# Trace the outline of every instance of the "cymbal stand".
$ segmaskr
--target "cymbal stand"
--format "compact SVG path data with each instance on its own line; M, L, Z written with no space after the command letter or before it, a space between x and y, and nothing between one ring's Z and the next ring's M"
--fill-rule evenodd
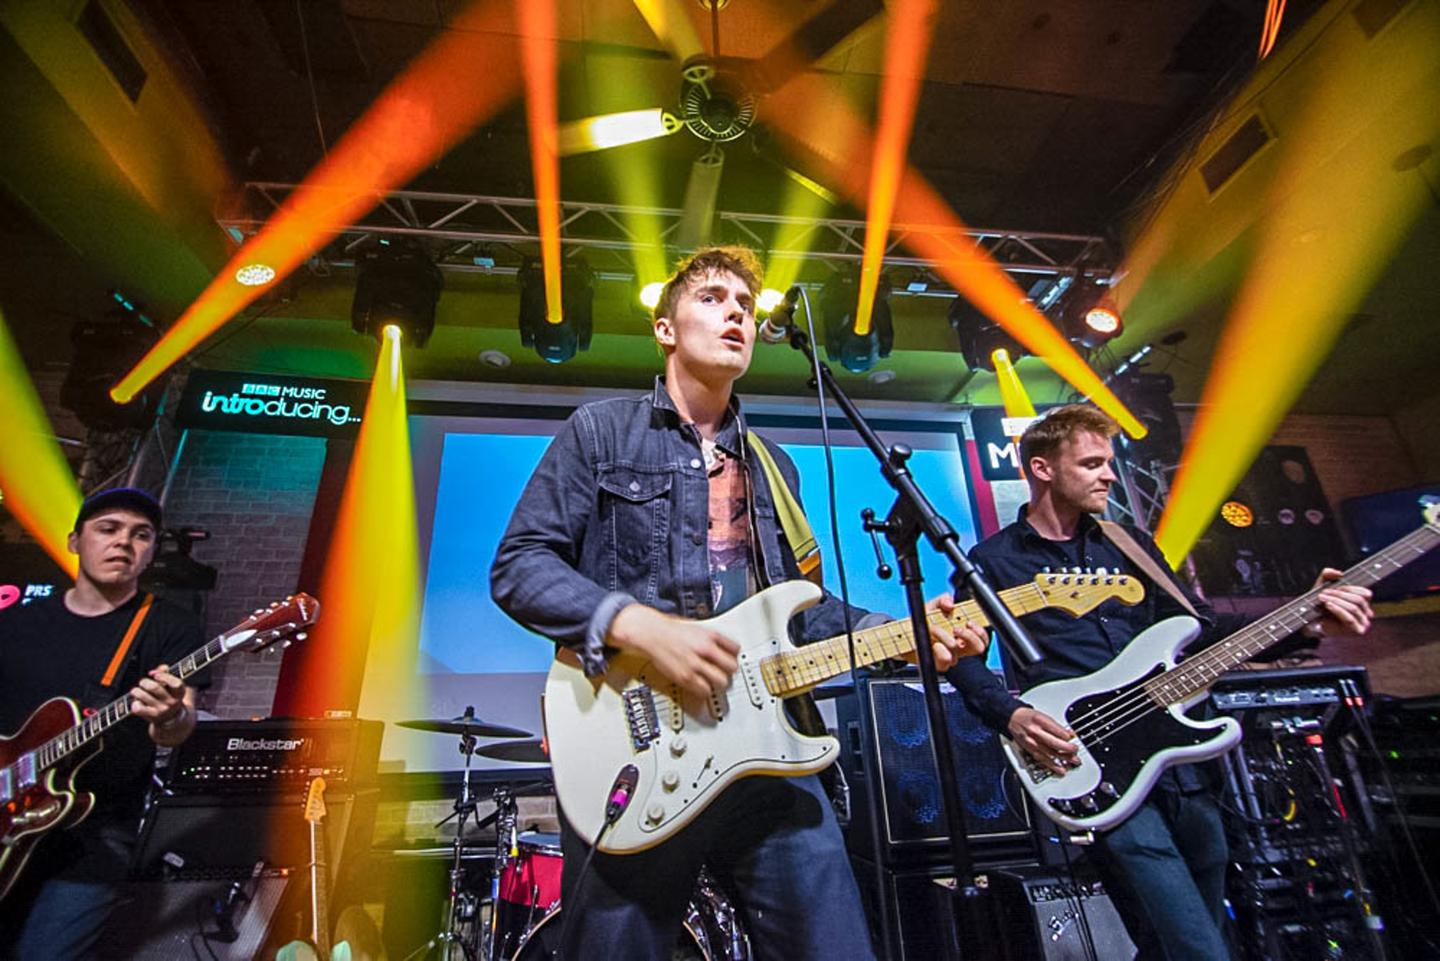
M478 961L475 951L458 930L462 916L474 918L477 910L475 895L462 889L464 877L463 856L465 823L469 817L475 816L479 827L477 810L478 800L469 787L472 760L477 744L476 736L462 733L459 749L465 759L463 768L461 793L454 803L452 814L436 824L437 828L453 818L458 818L455 831L449 893L442 931L432 943L438 942L441 948L441 961L452 961L458 956L454 949L458 945L466 961ZM474 706L467 706L465 713L466 719L474 717Z

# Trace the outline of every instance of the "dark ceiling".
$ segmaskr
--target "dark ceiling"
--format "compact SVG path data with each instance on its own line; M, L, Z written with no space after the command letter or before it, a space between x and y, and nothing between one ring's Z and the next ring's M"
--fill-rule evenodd
M1101 268L1120 263L1123 229L1228 96L1240 88L1252 71L1265 3L1253 0L942 0L926 65L909 158L967 224L995 229L1095 234L1110 240ZM201 105L235 182L299 183L405 66L454 26L461 0L129 0L128 6ZM631 283L602 284L596 300L596 337L590 352L556 368L519 347L514 277L449 272L430 347L406 357L410 377L619 386L642 384L657 365ZM339 248L331 244L316 263L212 337L195 355L205 365L367 376L375 348L348 330L352 275ZM69 321L100 310L105 287L130 283L69 236L58 240L48 213L14 184L0 211L12 226L0 236L12 257L0 283L0 295L27 361L35 367L65 362ZM559 3L560 119L649 106L673 107L680 93L679 65L628 0L563 0ZM884 60L886 18L877 0L730 0L712 17L703 0L681 0L705 46L727 57L755 60L826 9L845 8L865 22L807 66L829 77L872 117ZM988 399L989 379L966 371L945 321L946 298L896 297L896 356L880 365L898 373L887 385L854 378L860 396L929 401ZM405 186L409 189L515 197L533 196L524 106L517 100ZM563 200L599 203L635 202L620 190L618 171L631 164L648 171L649 206L681 207L692 162L706 145L683 130L670 138L566 159L561 166ZM756 129L728 146L718 209L773 214L791 182L761 151L778 156L764 125L825 119L768 117L760 99ZM1196 400L1224 310L1189 317L1185 343L1156 353L1178 377L1176 400ZM742 387L755 393L804 393L792 357L763 355ZM1040 386L1036 400L1057 400L1066 389L1035 359L1021 373ZM1319 0L1290 0L1281 45L1321 6ZM476 357L484 349L503 350L515 363L506 371L485 368ZM185 306L153 294L157 318L169 320ZM1138 341L1091 359L1103 373ZM823 216L864 220L863 211L841 205ZM1348 410L1375 413L1352 393ZM722 223L716 239L742 241ZM76 184L73 203L85 204L85 184ZM1327 408L1312 392L1301 403ZM510 248L499 259L536 252Z

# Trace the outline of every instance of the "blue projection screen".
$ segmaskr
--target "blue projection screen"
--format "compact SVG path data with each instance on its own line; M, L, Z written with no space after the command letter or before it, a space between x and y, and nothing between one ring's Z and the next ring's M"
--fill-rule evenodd
M566 411L534 417L536 408L516 408L521 416L506 416L504 408L488 407L484 417L431 414L410 416L424 582L418 679L428 689L429 711L434 718L460 715L468 705L486 720L541 732L539 699L554 650L552 642L519 626L490 600L488 571L499 541L522 491ZM852 604L900 617L906 616L899 576L883 581L876 576L876 559L869 537L860 529L859 511L867 507L884 517L895 499L868 452L852 434L833 432L837 509ZM976 543L976 527L957 423L897 422L882 430L888 444L899 440L914 447L910 468L935 505L959 534L963 548ZM802 480L801 496L823 554L826 586L837 595L841 592L834 558L824 453L818 428L804 418L783 417L783 426L767 426L766 417L752 416L751 423L770 441L780 444L797 464ZM394 719L375 709L376 701L362 694L362 715L389 721L383 754L387 771L449 769L458 766L453 745L435 743L435 735L416 736L393 727ZM936 553L922 546L922 564L928 597L949 589L948 566ZM366 677L366 687L394 683L395 679ZM886 559L893 567L894 557L885 546Z

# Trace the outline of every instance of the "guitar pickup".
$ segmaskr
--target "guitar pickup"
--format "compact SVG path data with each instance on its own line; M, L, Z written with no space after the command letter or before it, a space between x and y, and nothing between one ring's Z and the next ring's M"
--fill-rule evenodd
M622 692L622 699L633 745L637 751L645 751L660 736L658 715L653 695L649 687L641 685Z

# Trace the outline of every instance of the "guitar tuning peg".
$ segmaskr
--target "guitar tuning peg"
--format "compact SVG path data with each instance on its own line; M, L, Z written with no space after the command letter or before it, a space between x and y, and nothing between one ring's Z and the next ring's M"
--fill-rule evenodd
M282 648L287 648L291 646L291 640L287 639L281 643Z
M304 632L301 632L295 635L295 640L303 640L307 638L308 634Z
M1107 568L1102 566L1096 569L1096 573L1101 577L1106 576L1108 572Z
M1051 569L1048 565L1043 567L1041 573L1046 574L1051 573Z

